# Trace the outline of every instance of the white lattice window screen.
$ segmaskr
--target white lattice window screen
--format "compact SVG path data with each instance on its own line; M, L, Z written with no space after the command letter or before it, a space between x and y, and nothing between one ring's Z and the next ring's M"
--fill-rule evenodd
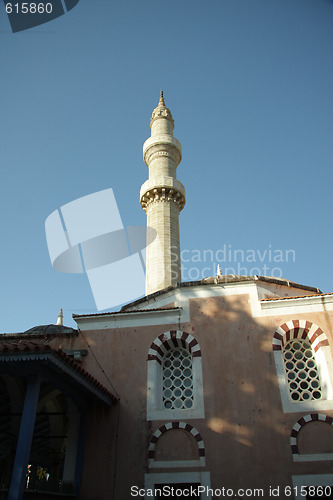
M318 369L312 348L309 342L305 340L297 339L289 342L284 346L283 353L285 368L287 373L290 395L291 399L296 402L298 401L317 400L321 399L322 393Z
M163 408L168 409L192 409L194 402L193 380L192 365L192 355L185 349L179 348L175 348L164 355L162 365L163 391L162 395L163 399Z

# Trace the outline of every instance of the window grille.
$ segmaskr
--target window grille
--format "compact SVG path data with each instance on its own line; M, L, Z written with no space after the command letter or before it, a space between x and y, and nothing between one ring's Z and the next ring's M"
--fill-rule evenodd
M287 374L290 394L291 399L296 402L299 401L316 400L321 399L322 393L318 369L313 351L309 342L299 339L288 342L285 346L283 352L284 361Z
M164 354L162 366L163 386L163 407L168 410L173 409L192 409L194 402L193 378L192 369L192 356L186 349L176 348Z

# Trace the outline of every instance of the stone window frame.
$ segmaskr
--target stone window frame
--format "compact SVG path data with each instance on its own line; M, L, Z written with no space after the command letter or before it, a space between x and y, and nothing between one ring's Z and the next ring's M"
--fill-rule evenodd
M205 458L205 448L203 440L197 429L185 422L168 422L155 431L150 441L148 452L148 468L162 468L185 467L203 467L206 465ZM195 460L173 460L167 461L155 460L155 449L159 438L165 433L173 429L180 429L190 433L197 442L199 459Z
M155 339L150 346L148 353L147 397L147 420L179 420L197 418L204 418L204 408L201 349L197 341L191 334L178 330L172 330L162 334ZM188 350L192 356L192 366L193 386L194 404L192 408L186 409L166 409L162 407L162 359L165 353L177 347Z
M273 336L273 350L283 410L286 413L305 411L333 410L333 363L328 340L323 330L315 324L305 320L291 320L277 328ZM314 355L319 373L322 393L322 398L318 400L312 400L296 402L291 400L285 366L283 356L283 346L293 339L302 339L307 341L311 345Z

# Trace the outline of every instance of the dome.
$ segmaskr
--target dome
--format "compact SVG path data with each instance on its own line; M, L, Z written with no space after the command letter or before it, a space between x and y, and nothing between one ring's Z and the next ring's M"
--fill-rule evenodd
M62 325L58 325L51 324L47 325L42 325L36 326L24 332L23 333L23 334L32 335L36 334L43 335L47 335L68 334L73 334L73 333L77 334L77 330L74 329L70 327L66 327Z

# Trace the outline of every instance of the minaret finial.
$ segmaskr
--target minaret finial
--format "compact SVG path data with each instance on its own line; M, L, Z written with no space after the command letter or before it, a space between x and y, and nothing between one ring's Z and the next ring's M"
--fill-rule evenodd
M160 93L159 107L161 105L165 107L164 97L163 95L163 91L161 88Z

